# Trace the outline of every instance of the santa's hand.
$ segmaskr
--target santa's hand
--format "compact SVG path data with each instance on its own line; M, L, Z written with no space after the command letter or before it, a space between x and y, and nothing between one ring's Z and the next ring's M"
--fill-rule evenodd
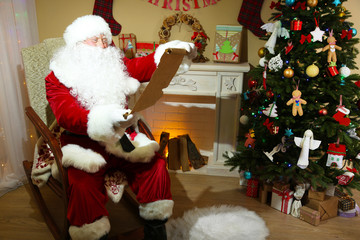
M129 113L131 112L131 110L119 109L113 113L113 119L117 119L116 120L114 123L114 128L117 130L124 131L129 127L135 124L136 120L136 119L133 114Z
M188 53L183 59L182 63L181 63L177 72L177 74L180 74L185 72L189 70L191 64L191 60L197 56L197 49L194 44L194 43L180 41L178 40L173 40L175 41L171 41L164 44L159 45L155 52L154 58L156 65L158 65L162 56L166 50L170 48L185 49Z
M93 107L90 111L88 115L88 127L87 131L90 138L97 141L110 142L117 142L122 136L127 128L134 124L137 119L135 118L133 114L130 114L131 110L125 109L121 106L117 104L110 104L108 105L98 105Z

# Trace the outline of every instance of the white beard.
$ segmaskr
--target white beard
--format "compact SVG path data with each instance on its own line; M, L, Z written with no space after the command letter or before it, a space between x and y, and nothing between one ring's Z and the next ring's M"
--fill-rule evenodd
M81 43L73 47L65 47L60 49L53 58L50 64L50 68L62 84L71 89L70 92L72 96L76 97L80 104L85 108L90 110L94 105L113 104L119 104L125 108L127 103L126 97L136 92L140 85L139 81L129 76L126 71L126 67L123 62L123 54L116 48L110 46L104 49L98 47L90 46Z

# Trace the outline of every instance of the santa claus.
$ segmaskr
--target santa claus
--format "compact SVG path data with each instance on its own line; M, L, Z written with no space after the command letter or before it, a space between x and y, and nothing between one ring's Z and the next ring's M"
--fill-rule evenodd
M70 223L69 233L72 239L105 239L110 230L110 224L108 218L108 212L105 207L108 197L104 185L104 177L109 170L120 169L125 173L128 184L135 194L140 205L139 209L140 215L146 222L144 229L145 239L166 239L165 222L171 216L174 203L170 192L170 181L166 166L165 160L156 153L159 147L157 143L148 139L143 135L135 131L131 133L127 130L130 126L136 126L138 118L137 114L124 115L130 112L127 108L127 97L137 91L141 82L150 80L166 48L185 48L188 53L178 71L184 71L188 70L192 58L196 56L195 44L178 41L174 41L160 45L154 53L141 58L127 59L119 49L112 45L112 37L110 28L103 18L93 15L87 15L77 19L67 27L64 33L64 39L67 44L55 54L50 64L51 73L46 77L46 92L48 101L59 125L65 129L60 139L63 153L63 165L67 168L69 187L69 199L67 217ZM133 151L125 151L119 141L125 133L135 146Z

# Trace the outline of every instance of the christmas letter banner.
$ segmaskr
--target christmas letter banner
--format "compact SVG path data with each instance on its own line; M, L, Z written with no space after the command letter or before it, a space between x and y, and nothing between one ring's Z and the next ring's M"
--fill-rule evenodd
M148 3L150 3L156 6L161 6L162 8L177 11L188 11L192 9L198 9L207 7L211 5L215 5L216 3L220 1L221 0L195 0L190 3L186 0L161 0L159 5L159 0L148 0ZM200 3L202 2L203 4Z

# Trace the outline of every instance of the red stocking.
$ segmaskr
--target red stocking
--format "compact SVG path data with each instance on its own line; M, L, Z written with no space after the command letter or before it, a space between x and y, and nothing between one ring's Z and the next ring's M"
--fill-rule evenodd
M339 111L337 111L333 116L334 119L339 122L340 125L349 126L351 121L350 119L346 117L346 116L343 112Z
M94 8L93 11L93 15L97 15L103 17L110 27L112 35L115 36L119 34L121 30L121 26L114 18L112 12L113 0L95 0Z
M264 36L266 32L260 28L264 23L261 19L260 12L261 14L261 9L264 0L243 0L243 2L237 19L239 23L251 31L255 36L260 37Z

